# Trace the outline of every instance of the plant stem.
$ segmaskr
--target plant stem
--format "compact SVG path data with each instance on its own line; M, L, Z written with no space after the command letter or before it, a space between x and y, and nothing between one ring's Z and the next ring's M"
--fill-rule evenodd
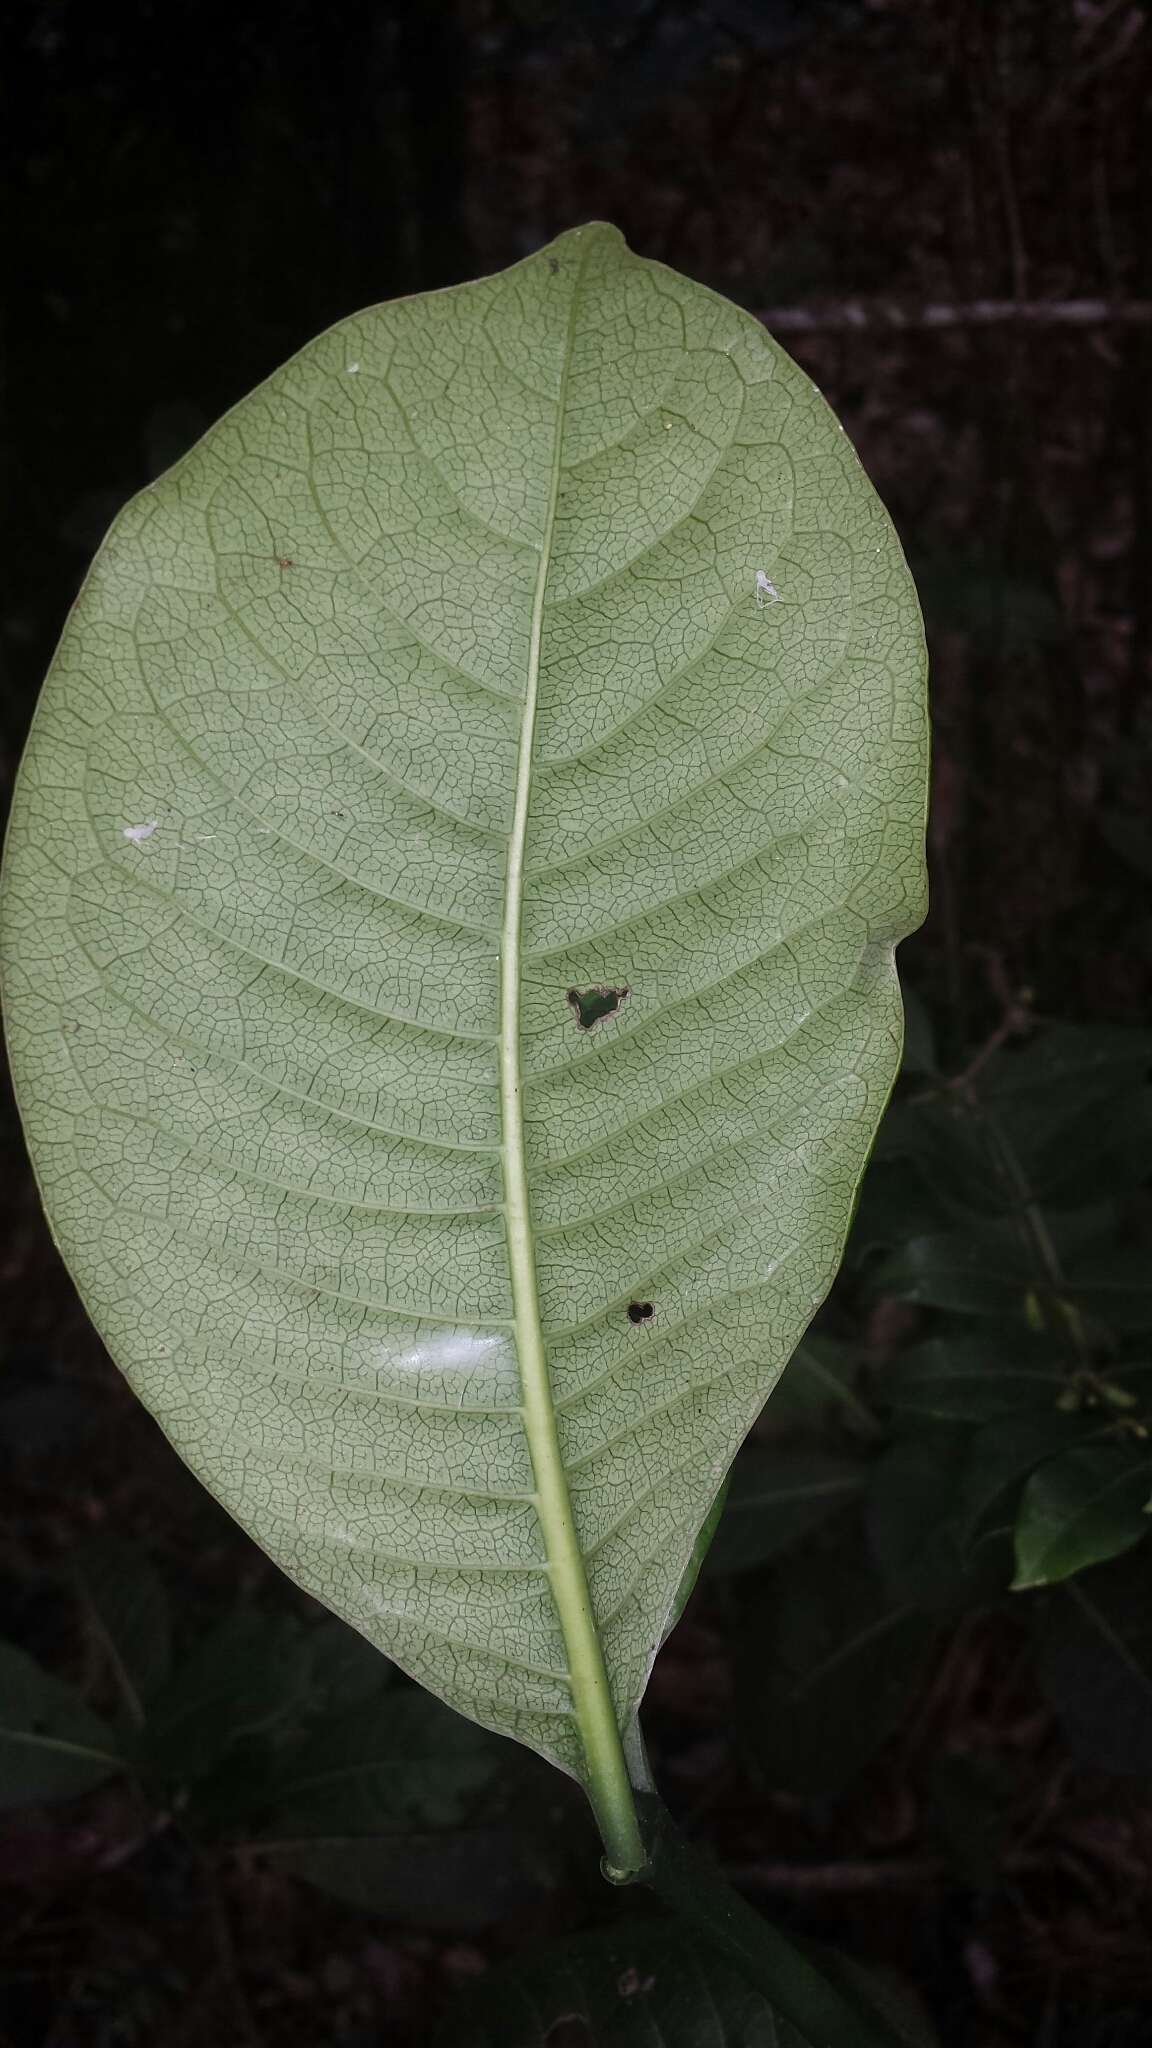
M521 935L525 858L546 593L560 481L566 395L582 263L572 282L567 343L558 397L551 479L533 602L512 827L509 839L501 959L500 1061L505 1219L522 1395L521 1409L535 1478L535 1502L544 1541L551 1588L565 1644L573 1708L585 1760L585 1784L605 1844L607 1873L617 1881L628 1881L642 1869L645 1856L568 1485L552 1395L537 1278L524 1131L520 1045Z

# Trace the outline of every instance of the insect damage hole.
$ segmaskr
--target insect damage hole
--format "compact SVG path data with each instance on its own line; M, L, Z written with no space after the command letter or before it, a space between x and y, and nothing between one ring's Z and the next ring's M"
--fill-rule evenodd
M628 1304L626 1312L629 1320L633 1325L641 1325L651 1320L655 1316L654 1304L650 1301L633 1301Z
M566 1000L574 1011L578 1027L583 1030L591 1030L597 1023L616 1013L630 993L628 986L596 985L587 989L569 988L566 993Z

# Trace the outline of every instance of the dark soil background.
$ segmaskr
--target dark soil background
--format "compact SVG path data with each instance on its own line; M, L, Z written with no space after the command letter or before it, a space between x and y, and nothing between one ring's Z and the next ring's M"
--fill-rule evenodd
M10 782L52 647L92 552L116 508L247 390L325 325L367 303L499 269L571 224L607 217L640 249L781 320L781 337L837 409L897 524L920 584L932 641L935 738L932 916L902 956L955 1066L1015 1014L1125 1023L1144 1014L1152 949L1149 670L1152 641L1152 8L1134 0L461 0L451 5L13 0L2 25L7 185L0 752ZM659 1771L680 1813L778 1919L902 1971L931 2003L949 2048L1133 2048L1152 2039L1152 1820L1142 1785L1075 1772L1003 1626L962 1625L933 1665L910 1717L848 1794L818 1810L751 1787L727 1740L740 1615L705 1588L659 1661L649 1712ZM496 1917L476 1909L488 1875L443 1881L440 1909L375 1914L324 1898L243 1846L208 1855L110 1791L12 1820L0 1843L1 2048L423 2043L453 1993L505 1955L607 1917L582 1819L556 1794L583 1875L515 1888ZM9 1111L0 1271L10 1428L0 1532L1 1629L76 1678L88 1653L55 1572L95 1531L144 1546L185 1614L209 1618L238 1588L298 1614L308 1607L198 1489L105 1359L53 1251ZM997 1747L1020 1818L1012 1877L987 1895L942 1873L923 1811L922 1765L962 1728ZM554 1790L529 1764L522 1799L540 1808ZM972 320L964 307L1013 301L1017 314Z

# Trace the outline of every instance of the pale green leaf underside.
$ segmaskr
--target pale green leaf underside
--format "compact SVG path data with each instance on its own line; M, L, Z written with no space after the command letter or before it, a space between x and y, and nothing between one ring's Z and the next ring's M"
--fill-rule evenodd
M117 1359L183 1456L281 1566L454 1706L588 1776L523 1411L506 1224L499 959L525 700L535 679L520 939L518 1070L538 1288L563 1474L620 1725L631 1720L696 1534L731 1457L833 1276L864 1158L895 1070L901 1025L892 946L921 916L925 741L922 644L915 595L896 540L838 425L808 381L750 317L592 226L491 280L374 309L323 334L123 513L96 561L49 677L19 785L5 884L8 1014L20 1098L52 1224L89 1309ZM617 1014L582 1033L565 991L604 983L631 989ZM650 1324L628 1321L632 1297L654 1302Z

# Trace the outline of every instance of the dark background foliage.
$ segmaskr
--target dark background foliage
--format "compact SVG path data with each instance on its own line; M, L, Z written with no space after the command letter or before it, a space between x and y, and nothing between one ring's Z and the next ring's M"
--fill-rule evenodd
M934 681L933 913L902 956L914 997L907 1068L869 1176L843 1279L739 1464L715 1551L654 1676L647 1718L659 1778L683 1824L775 1920L913 1984L946 2048L1138 2048L1152 2039L1152 1553L1142 1509L1152 1487L1146 988L1152 954L1149 657L1152 644L1152 9L1138 0L466 0L447 5L14 0L2 25L7 199L0 741L9 780L61 621L111 514L221 412L323 326L366 303L498 269L581 219L613 218L635 245L759 310L786 309L783 338L839 411L903 535L927 612ZM679 1968L642 1903L606 1893L580 1803L539 1764L439 1713L281 1579L187 1475L102 1354L53 1253L9 1112L3 1253L0 1558L0 1693L126 1762L39 1784L0 1834L2 2048L424 2043L614 2042L641 2019L692 2047L658 2003ZM1055 306L1043 320L928 313L991 301ZM591 1934L602 1943L559 1967L542 1945Z

